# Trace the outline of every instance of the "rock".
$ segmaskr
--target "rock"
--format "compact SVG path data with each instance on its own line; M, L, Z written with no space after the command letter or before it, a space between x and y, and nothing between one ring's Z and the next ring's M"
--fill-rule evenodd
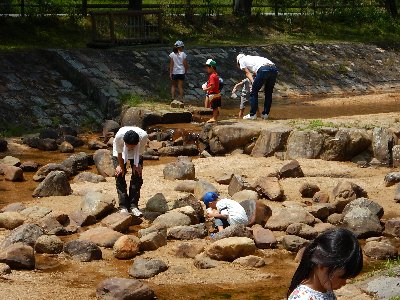
M71 256L74 259L83 262L89 262L93 260L101 260L102 258L102 252L100 248L94 243L86 240L72 240L74 241L67 242L64 246L64 252Z
M22 169L18 167L12 166L6 166L2 168L5 178L5 180L10 181L16 182L20 181L24 181L24 178Z
M148 148L153 150L157 151L162 148L167 146L167 143L163 141L164 142L154 141L149 141Z
M119 300L137 299L144 300L151 300L155 298L154 291L147 285L135 279L115 278L108 278L99 284L96 289L96 293L97 299L102 300L112 300L110 299Z
M34 221L36 221L43 218L51 213L52 211L50 208L38 206L30 206L20 211L21 214Z
M0 276L5 276L3 275L11 274L11 269L8 265L4 263L0 263Z
M304 177L304 174L298 161L296 160L292 160L284 163L284 165L280 168L279 173L280 178L291 178Z
M158 150L158 154L161 156L196 156L200 153L199 152L196 145L186 145L182 146L170 146L164 147ZM195 179L193 178L186 178L189 179Z
M350 139L349 134L345 131L339 130L334 137L327 137L324 142L323 148L320 155L320 159L331 161L345 161L349 158L346 155L346 148L349 143Z
M50 215L47 216L39 220L36 224L43 228L44 232L49 235L65 235L66 233L64 226L54 217Z
M279 181L276 177L267 177L263 176L265 177L259 177L253 186L260 196L265 197L270 200L273 201L282 201L284 196L284 192Z
M267 130L262 130L256 142L254 147L251 152L251 155L255 157L266 157L271 156L277 151L284 150L285 147L292 128L288 127L281 126L277 127L274 127Z
M113 147L114 139L114 137L110 137L108 141L107 142L107 146L109 147Z
M200 153L200 157L203 158L209 158L213 156L208 152L209 151L204 150Z
M259 197L258 193L252 190L242 190L232 195L232 199L238 202L241 202L247 200L257 201L259 198Z
M97 140L90 140L88 143L88 149L91 150L106 149L109 147L106 144Z
M0 210L0 212L19 212L25 209L26 207L23 203L19 202L14 202L16 203L12 203L8 205L7 205Z
M21 164L20 160L18 158L11 156L6 156L2 159L0 159L0 163L4 164L8 166L10 166L19 167Z
M86 195L82 197L80 208L81 211L86 214L95 216L97 219L101 218L111 212L115 209L115 198L112 196L98 192L90 191Z
M241 204L241 205L245 210L249 221L247 225L250 226L257 224L264 226L272 214L270 207L263 202L261 201L249 200L245 200L239 203Z
M300 249L308 244L308 240L302 238L294 235L285 235L282 240L282 244L284 248L285 249L292 252L296 252L300 250Z
M365 244L365 245L363 249L366 255L369 257L382 260L387 259L395 258L398 256L398 252L395 246L394 246L388 241L370 241Z
M134 257L138 254L140 247L140 240L136 236L130 235L124 235L119 238L115 243L113 247L113 254L115 258L122 259L130 259Z
M355 200L346 205L346 206L341 214L345 215L351 210L356 207L364 208L368 209L380 219L384 214L384 210L382 206L376 202L373 201L366 198L359 198Z
M355 128L351 128L349 129L345 129L348 134L349 138L345 151L345 155L347 159L350 159L362 153L367 150L371 145L372 140L370 136L367 131L368 130ZM340 131L343 129L339 130Z
M329 223L318 223L314 225L314 229L318 234L318 235L330 229L336 228L335 227L335 226Z
M140 250L143 251L152 251L156 250L161 247L167 245L167 240L166 235L160 232L156 231L157 232L153 232L141 237L140 240Z
M26 161L21 164L20 167L21 168L23 172L36 172L38 170L39 166L39 164L35 162L31 161Z
M195 186L197 181L193 180L184 180L180 182L179 182L177 186L173 189L176 191L184 192L189 193L194 193Z
M343 219L343 215L341 214L335 213L331 215L327 218L327 222L334 225L337 225L341 224L341 223Z
M77 137L72 135L65 135L63 136L56 141L60 144L65 141L66 141L71 144L74 148L81 147L85 144L84 141L83 141Z
M36 242L38 238L44 234L43 229L38 226L34 224L24 224L20 226L11 231L6 237L0 245L0 248L3 249L13 244L20 243L33 247Z
M104 176L95 174L90 172L82 172L75 176L73 181L76 183L83 182L97 183L102 182L106 182L106 180Z
M194 264L196 268L201 269L208 269L215 268L219 266L219 264L217 261L210 258L202 253L200 254L198 254L195 258Z
M60 164L52 163L50 163L40 168L33 177L33 180L36 181L43 181L50 172L55 171L61 171L65 172L68 176L68 178L71 174L69 170L64 166Z
M292 224L291 224L287 227L286 232L289 235L295 235L309 240L314 238L317 237L318 233L314 228L306 224L300 223L294 223Z
M6 212L0 213L0 228L4 228L10 230L14 229L18 227L23 224L26 220L26 217L18 212L14 212L10 211L11 212Z
M217 139L218 139L224 149L225 149L225 153L230 152L236 149L242 148L257 138L260 134L260 130L250 125L245 124L241 123L242 124L222 125L217 125L212 128L212 136Z
M205 193L210 192L214 192L218 193L218 191L215 186L208 182L204 180L198 180L195 186L194 195L197 199L201 200Z
M271 230L285 231L290 224L297 223L303 223L308 225L312 225L315 221L315 218L309 212L304 209L300 207L291 207L282 209L276 213L272 214L272 215L267 222L266 227Z
M329 194L325 192L321 191L320 192L316 192L313 197L312 201L315 203L328 203L329 201Z
M134 218L131 214L127 213L115 212L115 213L108 215L100 222L104 225L113 230L120 232L126 232L129 228L131 226L134 224Z
M46 138L44 139L39 139L38 143L36 148L43 151L54 151L58 150L58 145L55 139Z
M287 144L286 159L290 159L305 158L311 159L318 158L321 152L322 148L324 144L324 136L318 132L309 130L301 131L293 130L288 139Z
M253 235L255 243L257 248L262 249L268 249L275 248L277 245L277 241L272 231L268 229L264 229L263 227L259 225L255 225L252 229L253 229Z
M110 132L114 132L112 133L116 134L120 128L121 127L119 123L113 120L105 120L105 121L103 124L103 128L102 132L103 136L108 136L106 135Z
M78 134L77 130L70 126L66 125L60 125L59 127L59 131L61 135L65 135L74 136L76 137Z
M232 178L228 187L228 193L231 197L232 196L236 193L241 191L245 189L246 185L246 183L244 179L240 176L234 175Z
M79 240L85 240L90 241L101 247L110 248L112 248L117 240L122 236L124 235L119 232L118 232L106 227L96 227L88 230L80 234Z
M203 207L204 205L191 194L189 194L176 200L173 204L172 208L175 209L183 207L189 206L193 208L196 215L198 221L202 221L204 218L205 213Z
M397 203L400 203L400 183L396 188L394 197L394 201Z
M68 178L65 172L61 171L51 171L46 177L38 186L34 191L32 195L34 197L39 197L60 196L66 196L72 194L72 190L69 183Z
M391 172L387 174L384 179L385 185L387 187L388 187L400 182L400 172Z
M314 217L319 219L321 220L325 220L329 216L331 211L334 211L334 207L330 204L326 203L315 203L311 206L308 206L307 209Z
M199 225L185 226L176 226L168 229L167 234L168 238L172 239L181 240L188 240L204 238L206 236L207 232L204 226L204 224L197 224Z
M366 283L366 287L362 289L364 289L369 295L373 295L375 299L396 299L400 294L400 279L398 276L394 277L386 276L378 276L378 277Z
M76 175L79 171L83 171L87 169L90 164L91 156L90 156L84 152L79 152L79 153L71 155L61 163L64 166L68 169L70 174L72 175Z
M35 246L35 250L37 253L56 254L61 253L63 250L63 243L59 237L52 235L43 235L36 241Z
M215 181L220 184L225 185L229 185L231 181L233 176L235 175L231 173L229 174L224 174L220 176L215 178Z
M151 233L158 232L162 233L166 238L167 234L167 228L165 228L163 224L154 224L149 227L141 229L138 232L138 237L143 237Z
M66 141L64 141L64 143L63 141L59 147L60 152L63 153L72 153L74 152L74 148L71 144Z
M213 241L217 241L223 239L231 237L247 237L251 238L251 232L247 229L245 225L241 224L234 224L236 225L232 225L225 228L221 231L215 234L213 238L212 239Z
M173 100L170 104L171 108L184 108L184 106L185 106L183 102L177 100Z
M394 218L386 221L385 226L385 234L395 237L400 237L400 218Z
M4 139L0 138L0 152L6 152L8 148L8 142Z
M182 226L191 225L191 222L190 217L182 213L172 211L165 214L161 215L154 220L153 224L162 226L165 228L169 228L177 226Z
M394 144L394 139L392 131L388 129L380 127L376 127L373 129L372 142L372 147L373 153L375 158L381 162L381 164L389 166L389 164L392 158L391 155L391 151Z
M33 270L35 267L35 260L34 251L32 247L22 243L14 243L5 248L0 251L0 263L5 263L12 269L16 269Z
M400 166L400 145L395 145L394 147L393 145L392 151L393 161L393 165L391 165L395 168L399 168Z
M165 272L168 268L167 264L164 261L156 259L147 259L137 258L134 262L129 271L129 275L135 278L144 279L150 278L155 276L160 273Z
M194 258L199 254L203 252L205 248L203 244L199 244L184 242L185 243L180 243L178 244L173 248L172 252L176 257L183 258Z
M168 204L166 199L162 193L157 193L148 200L146 204L146 211L155 212L161 213L162 214L166 213L169 209Z
M99 174L105 177L113 177L115 173L115 169L113 164L111 152L109 150L103 149L99 149L101 150L97 150L94 154L93 157L95 164L96 167Z
M53 139L55 140L59 138L59 132L56 130L49 128L42 130L39 135L39 138L44 139Z
M78 226L82 226L80 227L92 225L96 223L96 217L93 215L88 214L83 212L84 211L75 211L69 214L69 219L76 223L77 225Z
M233 261L233 263L238 264L244 267L253 268L260 268L266 265L265 260L257 256L252 255L248 255L250 256L241 257Z
M233 261L238 258L243 256L252 255L256 250L255 242L251 239L246 237L230 237L228 238L222 239L215 242L208 246L205 251L205 254L212 259L218 260L229 261Z
M191 222L191 224L197 224L199 223L199 219L196 212L192 206L184 206L186 207L181 207L171 210L171 212L176 212L184 214L190 218Z
M343 215L343 219L342 223L343 227L348 229L352 231L359 238L367 238L373 236L379 236L383 232L383 228L377 215L367 208L363 207L356 206L349 210Z
M365 191L359 186L351 182L347 181L343 181L343 182L338 183L335 187L332 192L331 199L331 201L335 207L337 213L341 213L346 205L357 198L362 197L366 197L367 195Z
M310 183L306 182L307 183L303 183L299 190L303 198L313 198L316 193L320 191L320 188L315 184Z

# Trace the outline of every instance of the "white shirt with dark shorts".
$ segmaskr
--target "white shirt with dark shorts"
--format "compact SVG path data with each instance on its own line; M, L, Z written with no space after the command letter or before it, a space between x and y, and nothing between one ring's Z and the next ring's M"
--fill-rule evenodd
M182 52L178 52L178 53L171 52L169 56L172 60L174 65L173 64L172 76L172 80L185 80L185 75L186 69L185 71L184 61L187 57L186 53Z

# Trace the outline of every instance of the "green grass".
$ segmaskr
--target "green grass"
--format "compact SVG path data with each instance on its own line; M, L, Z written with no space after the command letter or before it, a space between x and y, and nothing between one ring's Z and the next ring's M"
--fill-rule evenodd
M317 129L323 127L330 127L334 128L338 127L337 125L331 122L325 122L319 119L315 120L310 120L308 126L307 124L306 129L312 129L310 130Z
M398 269L397 271L394 269L400 268L400 256L398 256L398 257L394 259L390 259L388 260L383 264L385 269L387 270L387 276L391 277L395 277L399 275L396 274L400 271Z
M391 300L400 300L400 296L396 296L391 298L389 299Z
M29 129L23 126L19 125L9 125L8 123L7 127L3 126L2 127L7 129L0 131L0 137L17 137L21 136L38 131L38 129L36 130Z

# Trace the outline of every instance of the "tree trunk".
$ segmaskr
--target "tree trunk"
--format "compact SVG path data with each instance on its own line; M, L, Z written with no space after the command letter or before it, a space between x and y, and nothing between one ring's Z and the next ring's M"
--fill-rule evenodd
M397 7L396 0L385 0L385 7L388 13L390 13L392 17L396 18L398 15L398 11Z
M234 14L238 16L251 16L251 12L252 4L253 0L234 0Z
M143 0L129 0L128 6L128 10L142 10L142 4Z

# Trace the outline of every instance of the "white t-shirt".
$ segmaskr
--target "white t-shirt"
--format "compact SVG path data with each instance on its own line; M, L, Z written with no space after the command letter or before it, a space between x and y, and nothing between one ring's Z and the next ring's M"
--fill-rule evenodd
M311 300L309 299L318 300L335 300L337 299L335 295L332 291L324 293L316 291L305 285L299 285L290 295L288 299L289 300Z
M172 52L169 56L173 61L174 65L173 66L173 70L172 74L185 74L184 60L185 60L187 56L184 52L180 52L176 53Z
M243 207L237 202L233 200L224 198L218 201L217 200L216 207L220 214L228 216L228 221L230 225L241 224L247 225L248 223L248 218L246 213Z
M274 65L274 63L268 59L263 57L257 56L244 55L239 61L239 65L241 70L245 69L246 68L252 73L257 73L258 69L263 66L266 65Z
M113 156L117 157L120 152L126 164L127 160L133 159L136 167L139 165L140 155L143 155L148 139L147 132L138 127L130 126L126 126L119 129L115 136L113 143ZM124 142L123 138L126 132L131 130L135 131L139 136L139 142L133 150L128 150Z
M243 85L242 90L242 95L245 95L249 93L251 89L250 86L251 88L250 80L247 78L245 78L242 82Z

